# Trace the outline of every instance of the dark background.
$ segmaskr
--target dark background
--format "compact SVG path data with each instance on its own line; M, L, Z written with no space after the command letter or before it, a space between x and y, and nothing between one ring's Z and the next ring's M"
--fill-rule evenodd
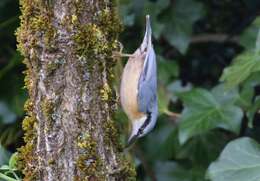
M260 22L257 18L260 13L260 0L254 0L127 0L120 0L118 7L125 30L121 33L120 40L124 46L124 53L132 53L139 45L144 33L145 15L150 14L152 21L154 47L157 55L159 83L160 114L156 128L152 133L140 140L135 145L132 150L139 180L153 180L157 177L164 181L171 180L179 181L204 180L205 173L210 163L216 159L227 142L238 136L218 128L204 134L195 136L182 146L178 141L178 123L166 112L182 112L183 105L179 98L175 96L174 90L184 91L194 87L209 89L219 84L220 77L224 68L229 66L235 56L255 46L255 41ZM24 76L22 71L26 68L22 63L22 58L16 50L16 43L15 32L19 24L19 18L20 14L18 0L0 0L0 144L0 165L7 163L10 155L23 144L21 122L24 116L23 104L27 97L23 82ZM252 130L248 129L245 122L241 129L240 136L257 132L257 126ZM127 119L120 110L118 116L119 124L124 126ZM122 67L119 62L119 72ZM254 94L258 94L257 89ZM125 139L124 134L121 139Z

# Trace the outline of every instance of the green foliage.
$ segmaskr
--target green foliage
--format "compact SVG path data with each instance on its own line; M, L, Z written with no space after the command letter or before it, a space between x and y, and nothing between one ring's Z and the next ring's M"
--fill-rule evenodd
M169 24L168 28L164 27L164 31L162 31L162 33L172 46L175 46L180 52L184 54L186 52L191 39L193 22L194 23L195 22L202 17L203 13L203 11L202 4L196 1L192 0L177 0L175 4L176 5L166 10L168 12L165 16L163 20L164 24L167 24L170 19L173 23Z
M220 130L213 130L213 131L205 133L206 134L196 136L191 139L184 144L183 146L179 147L177 152L176 153L176 158L179 159L184 159L188 158L192 164L193 163L195 165L194 168L202 168L206 169L210 163L211 161L217 158L219 153L223 148L228 141L229 141ZM202 171L204 175L205 170L202 170ZM218 138L223 138L221 139Z
M161 56L157 56L158 70L158 72L162 72L158 75L158 78L163 86L160 87L158 91L158 93L159 99L158 97L159 105L159 112L163 113L167 113L169 111L168 108L169 101L171 97L170 93L165 87L169 84L171 80L179 76L179 68L176 62L174 62L170 60L168 60Z
M151 180L155 178L163 180L201 181L210 179L220 181L220 175L213 177L211 173L205 178L208 167L218 169L222 169L222 165L216 164L222 160L214 162L227 144L239 136L249 136L255 139L259 139L259 130L257 124L257 116L260 108L259 89L260 82L259 45L259 16L252 19L239 12L244 11L252 13L255 7L260 5L257 0L247 1L233 1L179 0L174 1L164 0L137 0L133 1L121 0L119 9L125 26L125 31L122 37L122 42L127 53L134 51L139 44L143 34L145 14L150 14L152 22L153 36L153 43L157 54L158 72L158 98L160 114L156 128L148 135L139 141L133 149L137 162L138 180ZM236 158L238 162L243 153L239 152ZM126 119L120 115L119 120ZM244 170L242 172L246 175L248 171ZM249 180L241 177L241 181ZM177 119L175 113L180 114ZM229 181L236 180L230 178Z
M179 137L180 143L184 143L191 137L195 135L201 134L214 128L222 128L233 132L238 133L240 129L241 119L243 114L240 108L233 105L235 97L234 93L227 92L223 92L223 90L220 86L215 88L210 92L206 90L200 89L195 89L191 91L185 93L179 94L180 98L184 103L185 108L182 112L180 120L180 126Z
M240 181L255 181L259 180L260 174L259 170L260 168L260 146L257 142L252 139L248 138L241 138L231 142L225 147L220 156L219 159L211 164L208 170L208 177L213 181L229 181L233 180Z
M18 171L18 170L16 166L17 162L17 153L14 153L11 157L9 161L9 164L7 165L2 165L0 168L0 179L2 179L8 181L20 181L22 180L20 175L22 174Z
M228 89L232 88L238 85L247 79L251 74L255 72L260 71L260 55L258 51L257 53L251 52L245 52L237 57L234 62L233 65L230 66L225 69L223 75L221 76L221 80L225 82Z
M257 113L260 108L259 97L254 95L255 94L255 90L254 90L257 85L259 85L260 81L259 76L260 76L260 72L256 73L253 73L242 85L238 99L236 100L236 104L240 106L246 113L246 115L248 119L248 126L249 128L253 128L253 123L255 114Z
M197 181L211 180L216 181L249 181L253 178L259 179L259 144L255 141L260 141L259 117L260 103L259 87L260 83L260 45L260 17L256 16L260 1L254 0L231 1L227 0L218 1L196 0L120 0L118 8L126 30L121 34L120 40L124 46L124 52L131 53L138 47L143 36L145 23L145 15L150 13L153 33L153 42L157 57L158 69L158 97L160 114L155 129L149 134L137 142L131 150L136 161L137 180L156 180ZM21 56L16 51L14 32L19 23L18 1L0 0L0 42L5 42L0 45L0 138L1 145L0 153L0 180L7 180L16 181L21 179L21 175L15 167L15 156L9 157L21 143L21 121L24 116L23 104L27 96L24 89L23 76L22 72L24 68L21 62ZM119 111L116 117L124 131L120 136L122 143L127 139L128 124L126 115ZM87 38L80 40L75 34L75 38L89 46L79 47L78 51L82 54L93 50L88 47L103 49L94 42L84 42ZM95 40L103 39L99 35L103 28L88 27L83 34L93 33L98 35ZM33 118L26 117L24 127L33 126ZM102 23L108 24L106 12L101 15ZM22 150L27 154L30 149L30 145ZM76 26L78 20L76 16L72 18ZM32 135L26 133L25 138L29 139ZM114 29L116 25L111 24L110 28ZM181 114L178 118L173 117L177 114ZM41 18L38 23L44 23ZM251 137L237 139L237 137ZM46 33L51 29L46 28ZM225 41L220 40L224 36ZM117 79L121 78L117 73ZM28 38L24 37L25 43ZM29 154L27 160L31 159Z
M14 32L19 24L19 20L18 1L5 0L1 0L0 5L0 70L0 142L2 146L6 149L11 146L11 147L17 145L19 139L21 139L22 133L20 129L19 122L24 113L23 109L23 105L26 98L26 94L24 89L22 89L23 85L23 66L21 63L21 58L20 54L16 50L16 43L15 39ZM1 152L0 157L5 157L6 155ZM0 164L4 164L1 162L0 160ZM12 11L9 10L12 9Z
M257 39L257 34L259 30L260 26L260 17L257 17L252 23L242 34L239 39L241 45L242 45L248 50L254 50L255 48L256 43L255 45L255 43Z
M1 144L0 146L0 165L2 165L8 162L9 156L10 158L10 155L9 151L7 151Z
M191 172L188 172L187 174L187 170L181 167L181 166L174 162L158 162L155 167L155 170L157 170L157 178L159 178L164 181L173 181L171 180L178 181L190 181L192 178Z
M152 23L153 31L155 39L165 38L167 41L169 43L176 48L183 54L187 51L191 38L193 25L197 20L201 18L204 13L202 3L195 0L176 0L174 6L172 6L169 0L152 1L144 0L137 0L133 1L122 1L121 7L119 8L125 24L131 26L134 22L136 18L140 17L145 17L146 14L150 14Z
M245 36L249 36L251 37L246 37L246 38L242 36L244 40L250 40L251 42L255 42L254 49L250 48L250 44L246 44L245 48L246 47L249 46L249 50L235 58L235 59L232 65L224 69L224 71L221 77L221 80L225 82L228 89L232 88L238 85L247 79L252 73L260 71L260 18L257 18L253 23L249 29ZM253 39L251 36L254 36Z
M174 78L178 77L179 73L179 68L176 62L174 61L168 60L164 58L161 56L157 56L158 69L159 70L157 71L161 73L157 76L160 77L157 79L161 80L161 83L165 85L166 85Z

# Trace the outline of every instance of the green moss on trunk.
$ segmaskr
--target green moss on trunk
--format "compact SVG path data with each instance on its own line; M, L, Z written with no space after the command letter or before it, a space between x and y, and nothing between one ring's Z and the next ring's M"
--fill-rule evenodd
M116 97L111 87L114 79L113 70L116 62L112 57L112 52L118 50L117 36L122 30L122 26L116 13L114 1L96 1L97 6L90 6L88 1L82 0L68 1L69 13L61 19L60 25L64 27L64 31L69 32L71 36L69 41L72 42L72 53L71 57L75 59L78 68L77 73L83 78L85 73L91 74L94 69L102 74L102 82L96 90L100 104L107 104L107 111L101 127L104 135L103 137L105 150L111 149L116 158L116 170L107 171L107 161L100 156L100 140L93 134L96 130L90 127L87 132L80 133L76 141L76 146L79 152L78 157L75 161L76 165L76 169L80 171L80 175L75 175L74 180L102 180L112 177L118 180L134 180L135 174L133 165L122 152L122 147L119 143L119 132L113 119L114 109L116 102ZM30 98L25 105L25 109L27 114L23 122L24 136L25 145L19 149L19 162L25 176L24 180L39 180L39 170L37 160L36 153L37 137L37 126L44 121L44 125L47 125L48 130L44 130L44 134L51 134L52 129L55 122L52 117L58 105L48 98L41 98L40 108L36 109L36 97L39 87L39 74L46 70L46 77L48 78L55 75L55 71L61 67L66 60L61 64L58 56L47 62L41 62L42 52L42 48L46 52L55 52L58 48L57 31L53 23L54 17L52 6L49 1L41 0L20 0L21 8L21 25L17 32L18 49L25 58L24 61L27 67L25 79L25 85L28 90ZM55 165L56 161L52 158L47 160L48 165ZM43 83L46 90L52 82L51 79ZM81 120L81 115L79 114L75 117L83 123L87 120ZM40 117L45 119L39 120L38 114L35 110L40 111ZM91 127L96 123L90 123ZM86 130L84 127L79 130ZM78 104L83 103L79 101Z

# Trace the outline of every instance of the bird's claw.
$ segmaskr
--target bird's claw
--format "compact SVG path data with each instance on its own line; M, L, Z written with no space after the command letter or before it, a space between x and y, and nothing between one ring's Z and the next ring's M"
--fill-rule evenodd
M131 54L127 54L119 52L116 52L116 51L112 53L112 57L114 58L125 57L135 57Z
M120 49L119 51L113 51L112 54L112 58L129 57L135 57L131 54L128 54L122 53L123 49L123 44L121 42L117 41L118 44Z

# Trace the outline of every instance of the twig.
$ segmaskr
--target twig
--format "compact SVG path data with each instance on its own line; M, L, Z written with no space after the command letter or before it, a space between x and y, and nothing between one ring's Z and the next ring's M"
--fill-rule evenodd
M140 160L141 161L145 171L149 177L150 177L152 181L157 181L156 174L155 176L154 172L147 162L143 153L141 149L135 144L134 146L134 150L136 154L136 155Z
M238 41L238 37L231 37L230 39L230 35L226 34L200 34L202 35L197 35L192 37L191 39L191 43L200 43L213 42L217 42L221 43L227 41L237 43Z
M175 120L179 119L181 115L178 113L172 112L168 110L165 110L164 113L169 116L173 119Z

